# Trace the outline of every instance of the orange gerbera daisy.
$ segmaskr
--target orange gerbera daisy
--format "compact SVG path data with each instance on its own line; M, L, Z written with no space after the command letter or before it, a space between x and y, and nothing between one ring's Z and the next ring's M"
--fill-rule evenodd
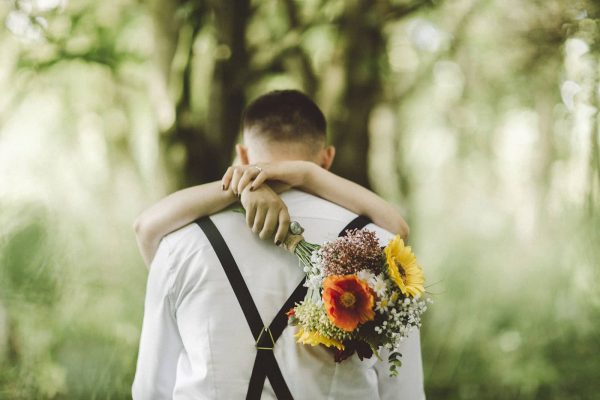
M375 313L373 310L374 304L374 297L371 290L366 282L353 275L330 275L323 281L323 293L322 298L325 305L327 314L331 322L339 328L349 332L353 331L358 325L374 319Z

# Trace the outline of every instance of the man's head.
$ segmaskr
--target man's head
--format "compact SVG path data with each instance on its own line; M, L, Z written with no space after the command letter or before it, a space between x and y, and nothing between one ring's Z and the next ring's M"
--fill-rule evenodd
M239 144L235 147L241 164L250 164L288 160L305 160L312 161L325 168L330 168L335 154L335 147L326 145L326 120L318 106L306 95L296 90L278 90L270 92L255 99L244 111L242 121L243 145Z

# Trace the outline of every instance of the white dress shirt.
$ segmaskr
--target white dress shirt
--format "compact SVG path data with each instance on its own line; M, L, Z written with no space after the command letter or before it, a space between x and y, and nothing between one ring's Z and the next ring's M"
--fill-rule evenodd
M190 224L166 236L161 242L151 265L147 286L144 317L136 373L132 389L133 398L137 400L184 399L245 399L256 353L255 342L239 304L220 263L202 230L195 224ZM387 362L377 361L376 357L362 361L355 355L341 363L334 362L331 352L322 347L297 344L294 339L295 327L287 327L277 342L273 351L286 383L295 399L395 399L420 400L425 398L424 392L419 333L415 330L404 343L401 351L403 355L398 377L389 378ZM240 270L263 320L268 325L304 276L296 257L277 247L270 241L262 241L246 227L244 215L227 210L210 217L225 240ZM292 190L282 195L292 218L305 228L304 236L307 241L319 244L336 238L338 234L356 215L342 207L303 192ZM367 227L376 231L382 245L386 245L392 234L372 224ZM261 399L276 399L267 377Z

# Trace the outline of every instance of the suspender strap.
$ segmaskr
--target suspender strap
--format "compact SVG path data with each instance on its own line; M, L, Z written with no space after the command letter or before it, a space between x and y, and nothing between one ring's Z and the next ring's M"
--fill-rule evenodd
M279 368L273 369L273 365L277 366L275 357L272 351L264 351L267 349L259 349L255 362L253 368L247 395L247 400L252 399L260 399L264 385L265 379L268 376L272 387L278 399L293 399L293 398L280 372ZM304 299L308 288L304 284L304 278L299 284L291 295L277 313L269 328L273 339L273 345L281 335L283 331L287 326L287 311L297 303ZM288 393L282 397L277 393L283 393L284 389ZM282 386L276 389L276 385Z
M238 300L256 343L257 352L246 399L251 400L260 400L265 379L268 377L277 399L293 399L272 351L275 342L282 332L287 322L285 314L286 309L282 307L283 311L279 312L274 324L275 332L270 327L266 329L241 273L233 257L222 236L210 218L206 217L195 221L204 232L212 246L221 264ZM304 298L303 290L297 288L285 304L292 304ZM283 323L277 319L283 319Z
M294 291L287 300L276 315L275 319L271 322L270 329L272 334L275 341L280 337L283 331L288 325L288 321L287 312L298 303L302 301L305 297L308 289L304 284L305 280L303 278Z
M256 343L257 353L251 375L246 400L260 400L265 380L268 377L276 396L280 400L293 399L272 351L275 344L287 325L287 319L286 312L305 297L308 288L304 286L304 278L278 312L268 328L264 324L236 263L222 236L210 218L204 217L195 221L205 234L212 246L236 295ZM359 229L371 222L368 218L359 216L352 221L340 232L339 236L345 236L348 229Z
M240 271L231 253L222 236L210 218L206 217L195 221L204 232L212 246L218 258L231 285L244 314L253 336L257 341L264 326L258 310L244 281Z
M357 229L361 229L367 225L372 222L368 217L362 216L358 216L345 226L339 234L338 237L346 236L348 230Z
M264 350L258 350L253 367L246 397L246 400L260 400L261 398L265 380L268 377L277 399L282 400L293 400L293 397L282 375L272 350L271 351L262 349Z

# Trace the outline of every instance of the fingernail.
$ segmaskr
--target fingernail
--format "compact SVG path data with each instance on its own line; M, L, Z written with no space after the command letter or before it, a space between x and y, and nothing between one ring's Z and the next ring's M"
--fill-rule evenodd
M278 246L282 243L280 242L282 241L278 240L274 243Z

